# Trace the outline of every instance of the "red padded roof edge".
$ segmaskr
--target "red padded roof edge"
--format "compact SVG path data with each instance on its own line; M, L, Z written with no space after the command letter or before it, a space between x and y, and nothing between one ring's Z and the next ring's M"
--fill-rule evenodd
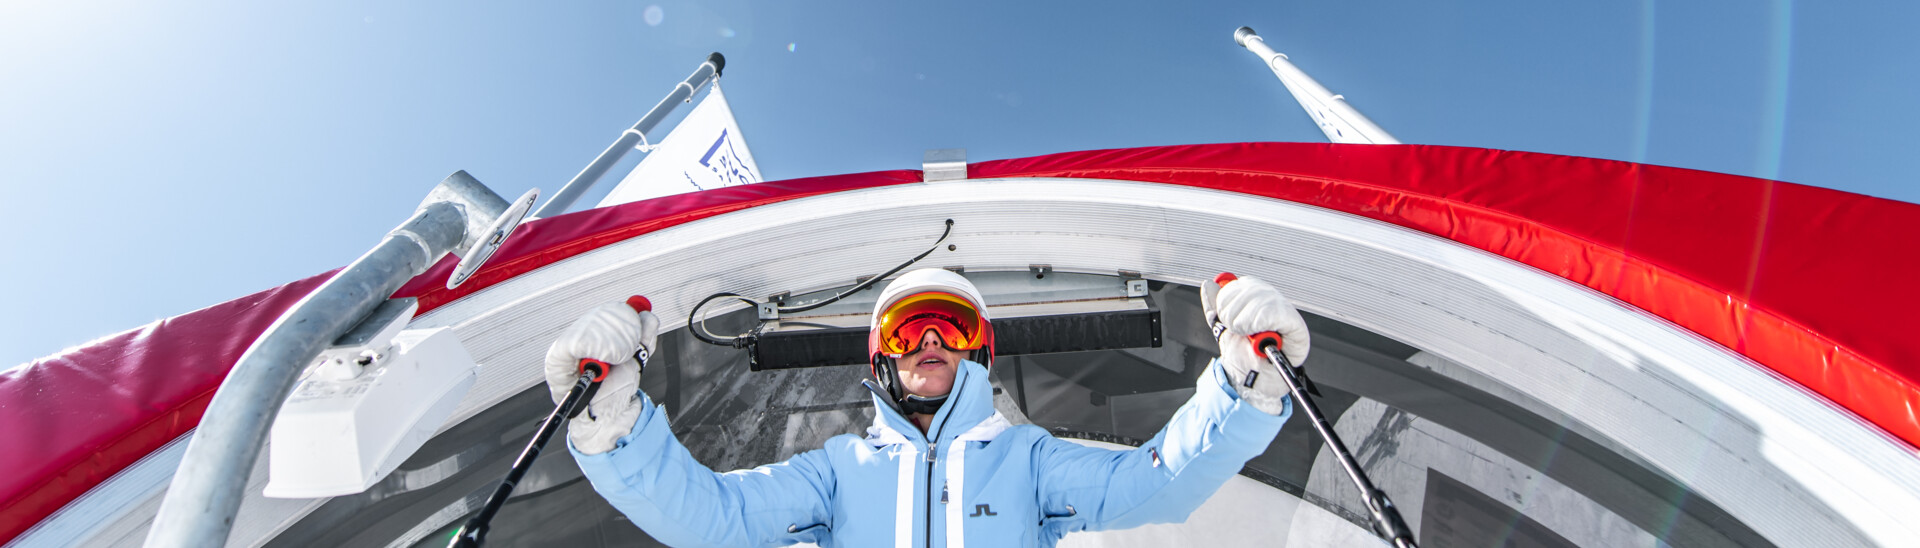
M1920 206L1800 185L1683 169L1531 153L1434 146L1251 143L1090 151L972 164L973 178L1030 176L1120 179L1196 186L1277 198L1374 218L1472 245L1599 290L1721 343L1848 408L1911 444L1920 445L1920 359L1915 320L1898 313L1920 305L1920 289L1906 282L1920 264ZM256 335L325 275L182 316L131 332L0 374L0 448L0 464L17 473L0 479L0 540L12 538L100 481L196 425L207 395ZM585 211L528 223L482 270L456 291L443 289L453 261L443 261L395 294L421 298L422 313L498 282L613 242L730 211L817 194L919 181L916 171L895 171L761 183ZM86 403L63 395L97 392L100 378L117 378L114 390ZM118 409L105 415L76 412L81 406ZM121 356L142 357L122 368Z
M8 472L0 475L0 543L10 540L84 492L196 426L215 391L239 356L268 325L334 273L328 272L114 335L0 373L0 469Z
M1920 443L1920 330L1920 283L1920 205L1789 183L1686 169L1542 154L1441 146L1250 143L1074 152L972 165L970 177L1081 177L1169 183L1239 192L1319 206L1412 228L1495 253L1602 292L1715 341L1828 398L1914 446Z
M10 473L0 475L0 543L8 542L88 490L196 426L214 392L238 358L272 322L334 273L330 272L158 322L0 372L0 469ZM891 171L764 183L669 197L538 220L519 228L487 264L456 291L445 290L445 280L458 258L448 257L395 294L420 298L421 313L513 276L613 242L695 220L768 203L845 190L920 181L919 171Z

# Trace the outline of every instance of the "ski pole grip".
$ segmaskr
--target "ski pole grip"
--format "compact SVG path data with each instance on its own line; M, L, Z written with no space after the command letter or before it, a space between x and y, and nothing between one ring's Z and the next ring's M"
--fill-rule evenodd
M590 358L582 358L579 363L579 372L581 376L586 377L592 382L597 383L603 381L612 368L612 364ZM633 295L626 299L625 303L637 313L643 313L651 311L652 307L650 300L643 296ZM643 346L634 355L643 371L650 354L649 350Z
M1274 351L1279 351L1283 346L1283 342L1279 334L1271 331L1249 335L1249 339L1253 347L1263 355L1270 346Z
M652 308L650 300L643 296L639 295L632 295L624 302L637 313L643 313L650 312ZM641 371L644 372L651 355L650 350L643 345L635 352L634 356Z
M1249 335L1250 342L1255 351L1264 354L1270 345L1276 352L1283 347L1283 342L1279 334L1275 332L1269 331ZM1214 280L1215 285L1222 287L1238 279L1236 275L1229 272L1221 272Z
M624 301L637 313L646 312L651 311L651 305L650 300L643 296L637 295L633 295Z
M589 381L596 383L602 382L613 367L605 362L589 358L582 358L579 363L579 374L584 377L587 377Z

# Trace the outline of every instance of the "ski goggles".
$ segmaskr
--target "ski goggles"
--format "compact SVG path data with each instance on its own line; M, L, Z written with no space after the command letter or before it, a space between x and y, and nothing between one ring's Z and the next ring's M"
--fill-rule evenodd
M965 351L978 349L990 342L991 334L977 309L961 297L943 292L922 292L902 298L886 310L877 321L877 351L895 359L917 350L927 330L935 331L946 348Z

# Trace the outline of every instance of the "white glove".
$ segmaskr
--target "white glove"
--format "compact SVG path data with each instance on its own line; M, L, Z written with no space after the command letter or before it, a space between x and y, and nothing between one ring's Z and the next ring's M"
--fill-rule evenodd
M1207 319L1220 345L1221 361L1241 398L1263 412L1278 416L1284 409L1283 399L1290 391L1278 368L1252 345L1248 335L1265 332L1277 332L1282 340L1281 351L1294 366L1302 366L1309 350L1309 334L1303 318L1276 288L1254 277L1237 277L1225 273L1202 286L1202 301ZM1253 387L1245 387L1245 380L1251 372L1258 372Z
M596 307L567 327L548 350L545 360L544 374L554 401L559 405L576 384L582 359L589 358L613 365L585 410L569 422L569 437L575 448L584 454L598 454L611 450L617 440L631 432L641 411L638 395L640 364L636 359L636 353L652 354L656 341L659 323L644 298L636 297L625 303L608 303Z

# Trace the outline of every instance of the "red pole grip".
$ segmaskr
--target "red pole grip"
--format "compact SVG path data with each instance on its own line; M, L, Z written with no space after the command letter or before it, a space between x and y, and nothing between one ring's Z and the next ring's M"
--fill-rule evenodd
M611 364L590 358L582 358L579 363L579 375L588 377L591 382L598 382L603 381L612 368Z
M591 382L598 382L603 381L612 368L612 364L589 358L582 358L579 362L579 375L588 377ZM651 302L643 296L633 295L624 302L637 313L651 311Z
M1249 339L1256 352L1261 352L1264 356L1264 350L1266 346L1271 345L1277 350L1283 347L1283 342L1279 334L1275 332L1269 331L1249 335Z

